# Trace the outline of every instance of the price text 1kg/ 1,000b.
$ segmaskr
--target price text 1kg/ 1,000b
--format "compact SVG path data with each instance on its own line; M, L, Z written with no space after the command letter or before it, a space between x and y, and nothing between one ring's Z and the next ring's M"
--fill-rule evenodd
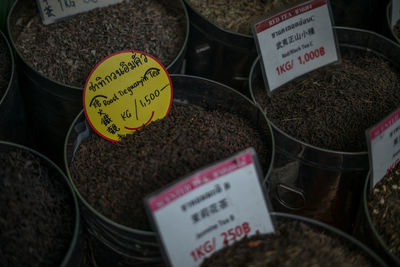
M305 53L297 58L300 65L303 65L325 55L325 51L324 47L320 47L320 48L313 50L309 52ZM293 69L294 67L294 63L293 59L292 59L275 68L277 72L278 76L279 76Z

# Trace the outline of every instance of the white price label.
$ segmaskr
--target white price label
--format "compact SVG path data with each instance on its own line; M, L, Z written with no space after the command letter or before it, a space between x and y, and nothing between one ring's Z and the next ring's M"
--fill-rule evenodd
M267 89L271 92L286 83L304 74L326 65L330 64L339 60L339 54L335 35L333 31L331 16L327 0L313 0L294 7L269 18L258 22L253 25L253 33L256 38L256 42L259 53L261 56L261 64L263 68L263 74Z
M374 187L389 171L395 167L400 160L400 108L377 125L366 131L370 160L372 168L372 187Z
M64 18L72 16L81 13L86 12L95 8L103 7L122 2L124 0L37 0L39 10L44 24L50 24L60 20Z
M400 18L400 0L392 0L391 20L391 24L392 28L396 25L397 22Z
M260 171L254 149L248 149L240 154L193 174L161 192L153 194L146 199L146 207L154 226L157 230L167 262L172 266L199 266L205 258L210 256L214 252L224 247L225 244L229 244L246 236L251 236L257 232L264 233L274 232L274 226L270 217L261 183Z

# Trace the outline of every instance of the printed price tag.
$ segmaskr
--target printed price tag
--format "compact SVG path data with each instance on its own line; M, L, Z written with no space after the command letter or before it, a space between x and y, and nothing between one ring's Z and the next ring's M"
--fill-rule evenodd
M133 51L122 51L109 56L102 61L93 69L86 82L83 93L83 102L85 114L92 128L101 136L110 141L115 142L121 139L124 135L129 134L147 125L152 121L164 118L169 112L172 101L172 85L170 77L163 65L156 59L150 55L143 52Z
M50 24L60 20L64 18L72 16L81 13L86 12L95 8L103 7L122 2L124 0L37 0L38 7L44 24Z
M237 240L254 234L258 231L262 233L269 233L274 231L274 226L269 214L265 199L265 194L261 185L261 173L254 149L251 148L235 156L191 175L171 186L146 198L146 207L150 218L158 233L159 238L162 244L164 255L171 266L199 266L205 257L209 257L212 253Z
M400 20L400 0L392 0L391 20L391 24L392 28L397 24L398 20Z
M381 122L366 131L367 143L369 148L370 166L372 166L372 187L374 187L389 171L395 167L400 160L400 109L399 109L390 115Z
M337 47L336 38L332 28L332 23L330 10L326 0L313 0L287 10L267 19L258 22L253 25L253 33L256 39L257 48L261 57L261 63L263 70L264 80L269 93L286 83L304 74L321 67L332 63L338 61L339 57L339 52Z

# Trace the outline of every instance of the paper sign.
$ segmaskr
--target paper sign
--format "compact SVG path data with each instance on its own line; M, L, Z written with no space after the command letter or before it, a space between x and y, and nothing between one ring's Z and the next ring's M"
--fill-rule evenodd
M392 0L391 20L391 24L392 28L395 26L400 18L400 0Z
M38 7L44 24L50 24L57 21L62 19L68 17L81 13L86 12L95 8L104 7L114 4L122 2L124 0L37 0Z
M269 214L261 181L261 175L254 149L248 149L240 154L197 172L161 191L152 195L146 199L146 207L153 225L157 231L159 239L162 245L164 255L167 261L172 266L181 267L199 266L205 258L221 248L226 244L230 244L246 236L251 236L257 232L264 233L274 232L274 226Z
M143 52L135 51L122 51L109 56L103 60L93 69L86 82L83 93L83 102L85 114L88 121L92 128L101 136L109 141L116 142L124 136L144 127L152 121L164 118L168 114L172 101L172 85L170 77L163 65L156 59L150 55Z
M366 131L367 139L367 143L369 147L369 153L372 170L372 188L391 170L395 167L400 160L400 108L398 110L370 129Z
M253 33L255 37L258 51L261 56L261 63L263 70L264 80L269 93L286 83L304 74L321 67L332 63L338 61L339 54L335 35L332 28L331 14L327 0L313 0L294 7L269 18L259 21L253 25Z

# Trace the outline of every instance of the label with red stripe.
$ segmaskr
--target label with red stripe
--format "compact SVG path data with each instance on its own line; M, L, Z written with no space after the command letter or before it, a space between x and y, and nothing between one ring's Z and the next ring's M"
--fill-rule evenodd
M250 148L230 158L196 172L168 187L146 198L145 204L151 220L161 243L166 262L172 266L199 266L205 258L226 245L256 233L268 233L274 231L274 226L271 220L264 190L261 183L262 176L254 149Z
M260 22L255 25L256 30L257 34L265 30L284 22L285 21L296 16L320 7L326 5L326 0L321 0L317 1L309 2L308 3L297 6L266 20Z
M400 162L400 109L398 109L376 125L366 131L367 142L369 149L369 155L372 168L372 188L391 170Z
M329 4L326 0L312 0L296 6L273 16L259 21L253 25L253 33L255 37L266 87L270 93L286 83L307 73L337 61L339 60L339 51L335 34L332 27L332 22Z

